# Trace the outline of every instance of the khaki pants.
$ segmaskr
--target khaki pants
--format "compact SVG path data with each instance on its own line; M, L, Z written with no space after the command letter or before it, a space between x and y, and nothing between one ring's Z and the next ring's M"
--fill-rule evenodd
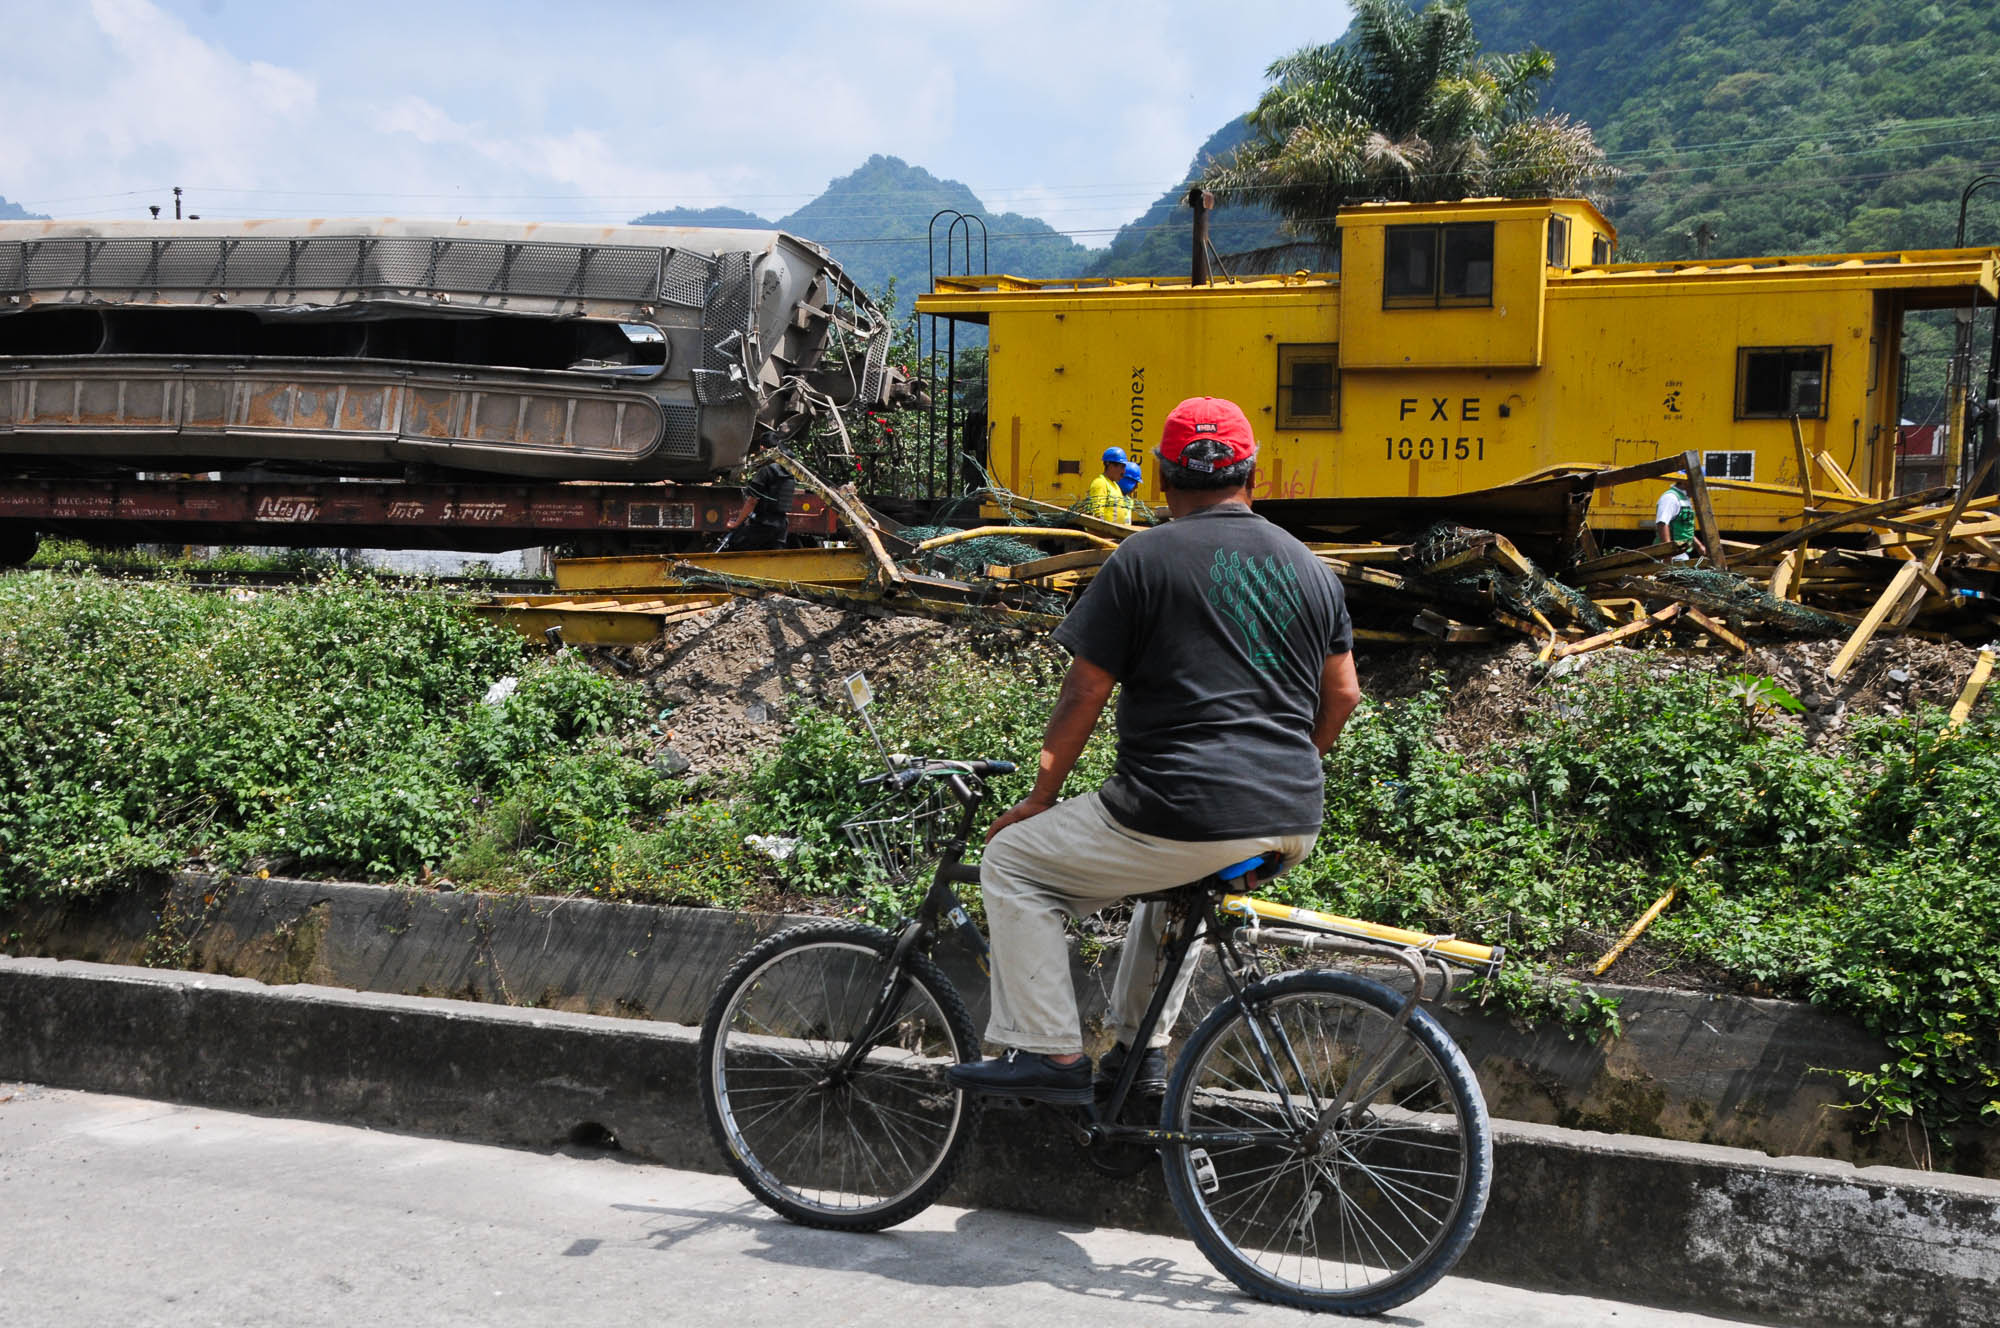
M1071 980L1062 916L1089 914L1124 897L1190 883L1223 868L1275 849L1289 866L1305 858L1317 835L1253 837L1218 841L1181 841L1137 833L1114 822L1094 791L1006 828L988 844L981 860L981 881L992 944L991 1015L986 1032L988 1042L1029 1052L1060 1055L1083 1050L1079 1012ZM1110 1013L1117 1039L1130 1043L1154 991L1167 906L1148 900L1137 905L1112 987ZM1166 1046L1195 969L1190 955L1163 1010L1149 1045Z

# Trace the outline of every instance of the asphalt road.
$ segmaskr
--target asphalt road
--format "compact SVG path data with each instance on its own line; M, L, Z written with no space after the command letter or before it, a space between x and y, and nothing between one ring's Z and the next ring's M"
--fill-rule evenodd
M24 1325L330 1325L399 1328L403 1325L724 1325L1086 1325L1305 1324L1313 1317L1250 1300L1213 1273L1190 1242L940 1206L888 1234L856 1235L799 1229L762 1209L730 1178L633 1163L612 1152L546 1154L0 1083L0 1322ZM1451 1278L1383 1321L1407 1328L1424 1325L1646 1328L1719 1324L1724 1320Z

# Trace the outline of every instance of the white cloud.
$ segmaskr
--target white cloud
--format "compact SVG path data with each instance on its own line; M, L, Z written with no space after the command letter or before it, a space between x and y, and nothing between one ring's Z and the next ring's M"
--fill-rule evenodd
M0 89L0 192L45 212L135 216L170 183L183 183L204 215L389 213L618 221L661 206L726 204L779 218L879 152L968 183L993 210L1038 214L1060 229L1105 230L1132 218L1180 176L1198 143L1254 100L1266 62L1296 45L1333 36L1345 19L1332 7L1301 15L1284 0L1234 0L1226 22L1192 0L1156 5L1009 0L956 10L910 0L846 0L839 6L635 6L610 0L566 0L559 23L541 0L346 0L338 8L171 0L92 0L88 5L0 2L17 57Z
M378 131L392 135L407 135L422 144L463 143L472 139L471 129L455 120L441 108L420 96L408 95L398 99L378 112L373 122Z

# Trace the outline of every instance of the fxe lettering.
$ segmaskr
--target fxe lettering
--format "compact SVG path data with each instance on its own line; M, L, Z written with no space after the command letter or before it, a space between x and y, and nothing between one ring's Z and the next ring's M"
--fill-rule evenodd
M1482 402L1477 398L1462 398L1455 402L1450 398L1429 397L1425 398L1402 398L1399 402L1399 420L1409 420L1421 410L1428 410L1427 421L1450 421L1454 419L1465 422L1477 422L1481 417ZM1454 405L1457 413L1453 414Z

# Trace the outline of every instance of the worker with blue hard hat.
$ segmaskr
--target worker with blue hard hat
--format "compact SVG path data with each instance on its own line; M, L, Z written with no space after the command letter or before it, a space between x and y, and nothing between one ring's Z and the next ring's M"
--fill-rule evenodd
M1132 491L1122 486L1128 459L1123 448L1112 446L1102 453L1103 471L1090 482L1081 509L1086 515L1128 526L1132 518L1131 500L1126 496Z

